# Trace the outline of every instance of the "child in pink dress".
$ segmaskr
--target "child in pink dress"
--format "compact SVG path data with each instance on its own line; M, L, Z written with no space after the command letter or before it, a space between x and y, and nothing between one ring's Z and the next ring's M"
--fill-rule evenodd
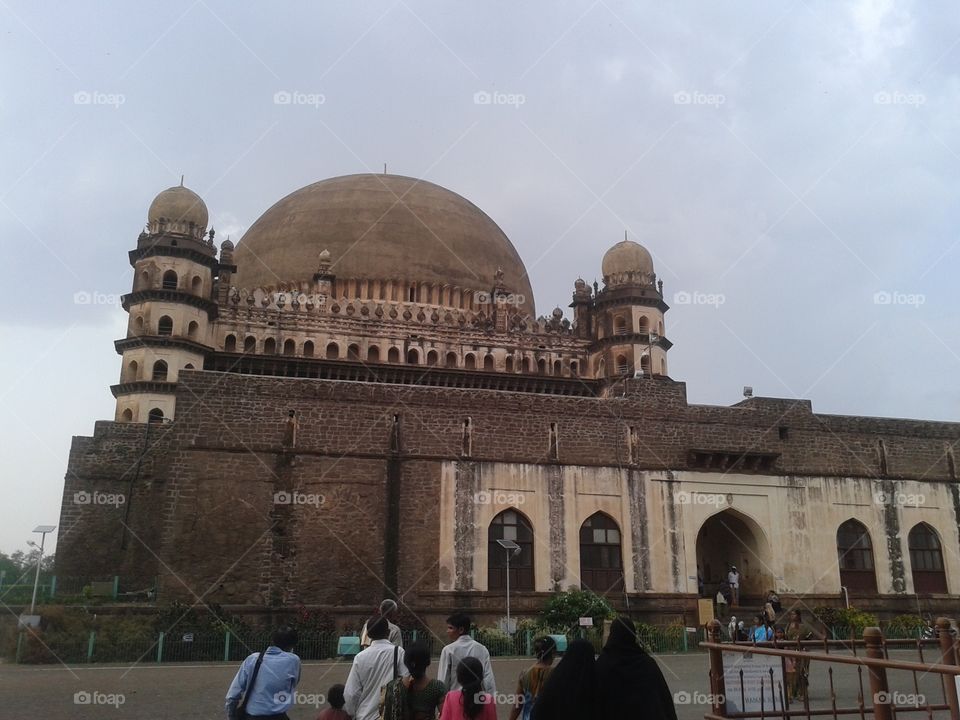
M462 690L447 692L440 714L440 720L496 720L496 711L492 696L484 692L482 684L483 674L483 666L479 659L472 657L465 657L458 665L456 671L457 681L462 686Z

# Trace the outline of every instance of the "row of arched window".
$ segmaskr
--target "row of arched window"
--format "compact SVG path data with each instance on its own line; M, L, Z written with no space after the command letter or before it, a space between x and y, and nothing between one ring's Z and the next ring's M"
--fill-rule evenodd
M877 593L877 585L872 540L866 527L857 520L849 519L840 526L837 533L837 549L841 582L850 592ZM911 529L908 535L908 546L915 593L947 593L947 587L941 543L935 530L928 523L920 522Z
M156 335L161 336L170 336L174 335L174 321L169 315L163 315L158 319L156 327ZM138 315L134 319L133 328L134 334L139 335L147 334L147 327L143 316ZM189 321L187 325L185 336L189 338L196 339L199 333L199 323L196 321Z
M156 360L150 369L150 380L156 382L164 382L168 381L169 372L168 363L163 360ZM134 382L139 379L140 365L136 360L131 360L127 365L121 381L126 382ZM193 363L186 363L183 369L194 369Z
M384 355L378 345L370 345L364 354L358 344L350 344L343 350L337 342L329 342L323 349L323 357L327 359L345 359L359 362L376 363L384 362L397 364L403 362L407 364L449 368L478 369L493 371L498 369L495 357L490 353L465 353L462 357L453 351L444 352L434 349L408 348L402 361L401 348L389 347ZM575 376L579 374L579 362L571 359L566 366L559 358L551 363L545 358L533 358L525 355L517 357L509 355L505 358L502 370L509 373L518 372L530 374ZM298 355L296 340L288 339L280 346L274 338L266 338L261 345L262 354ZM306 340L299 350L302 357L319 357L314 341ZM240 352L237 336L230 334L225 337L223 348L227 352ZM242 353L256 353L258 349L257 338L251 335L246 337L243 342Z
M649 319L645 316L640 316L637 324L636 329L631 328L631 323L628 315L616 315L613 319L613 335L625 335L634 332L644 334L648 333L652 330L662 336L663 334L663 326L662 321L658 321L656 325L652 327Z
M517 552L509 558L509 579L511 590L535 590L533 530L529 520L517 510L512 508L502 512L492 519L488 529L488 589L493 590L504 588L507 581L508 553ZM616 522L604 513L598 512L584 521L579 530L580 560L580 578L582 586L602 594L612 591L622 592L624 585L620 529ZM519 551L504 550L498 540L514 541L519 547Z
M626 356L622 354L616 356L615 367L617 375L626 375L632 373L634 369ZM651 374L651 357L647 354L643 354L640 359L640 365L639 369L642 373L647 375ZM666 364L665 359L661 358L659 364L659 374L666 375Z
M513 541L521 548L509 561L510 587L519 590L535 590L533 531L530 521L516 509L511 508L495 516L488 527L488 588L492 590L505 588L507 576L507 551L499 544L499 540ZM624 587L620 528L609 515L598 512L583 522L579 532L581 585L597 592L621 591ZM872 543L868 529L858 521L851 519L840 525L837 534L837 549L841 583L852 592L877 593L877 584ZM935 530L927 523L919 522L908 533L908 549L915 593L948 593L941 542Z
M181 288L180 278L177 272L171 269L166 271L162 274L160 287L165 290L173 290L182 289L195 295L202 296L203 292L203 280L199 275L195 275ZM147 270L143 270L140 274L140 278L139 289L147 289L150 285L150 275Z
M164 419L164 412L159 408L152 408L148 414L148 423L161 423ZM133 410L127 407L121 414L121 420L124 422L132 422L134 419Z

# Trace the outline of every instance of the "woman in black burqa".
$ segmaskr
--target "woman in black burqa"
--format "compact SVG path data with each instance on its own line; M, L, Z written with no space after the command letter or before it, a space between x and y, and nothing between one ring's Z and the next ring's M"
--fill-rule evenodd
M598 713L599 705L595 664L595 651L592 644L585 640L575 640L569 644L563 657L550 674L533 707L531 720L582 720L601 717Z
M613 621L608 640L596 662L600 708L602 712L595 716L618 720L641 717L645 720L677 720L672 694L656 661L638 643L635 626L629 618L621 617Z

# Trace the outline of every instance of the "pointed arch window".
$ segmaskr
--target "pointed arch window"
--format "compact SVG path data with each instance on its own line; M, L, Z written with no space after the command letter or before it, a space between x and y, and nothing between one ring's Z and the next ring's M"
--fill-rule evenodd
M908 545L915 593L948 593L941 543L936 532L929 524L921 522L912 528L908 536Z
M851 519L843 523L837 530L837 549L841 584L851 592L876 593L877 587L872 542L867 528L857 520Z
M162 360L159 360L154 363L152 371L152 380L156 382L163 382L167 381L168 375L168 367L166 362Z
M616 522L606 514L599 512L586 519L580 529L580 574L582 586L600 594L613 591L622 592L624 586L622 565L621 532Z
M496 540L507 540L515 542L520 548L519 553L509 559L510 589L534 591L533 531L530 524L524 515L513 509L502 511L493 519L488 529L488 589L493 590L505 588L507 575L507 552Z
M172 270L167 270L162 277L162 289L167 290L176 290L178 285L178 277L176 272Z

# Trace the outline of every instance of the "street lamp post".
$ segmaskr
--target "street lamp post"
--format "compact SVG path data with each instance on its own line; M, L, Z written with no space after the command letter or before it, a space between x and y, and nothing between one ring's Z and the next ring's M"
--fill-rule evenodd
M35 579L30 610L30 615L34 614L39 581L39 577L43 555L46 534L52 532L57 526L45 525L35 527L34 533L41 533L41 541L35 575Z
M496 541L506 552L506 601L507 623L507 632L511 635L513 634L510 609L510 561L511 557L518 555L522 549L515 541L502 539Z

